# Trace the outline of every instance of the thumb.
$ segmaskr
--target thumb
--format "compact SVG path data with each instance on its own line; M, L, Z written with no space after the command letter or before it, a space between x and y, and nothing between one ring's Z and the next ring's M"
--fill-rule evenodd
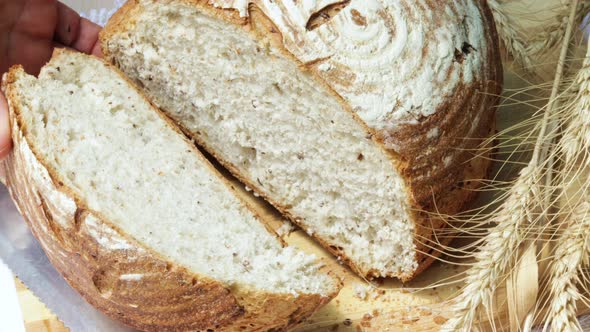
M12 144L10 136L10 128L8 110L8 105L6 99L0 91L0 160L6 157L6 156L10 151L12 147Z

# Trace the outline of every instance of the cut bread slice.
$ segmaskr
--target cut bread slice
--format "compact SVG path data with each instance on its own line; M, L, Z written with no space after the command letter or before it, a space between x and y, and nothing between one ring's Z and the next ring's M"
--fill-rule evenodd
M92 304L112 317L139 329L153 331L209 330L238 331L283 330L305 319L337 293L339 285L332 277L324 273L315 258L291 247L284 247L244 202L237 198L233 189L184 136L162 115L115 69L93 57L68 51L58 51L37 78L28 75L19 67L13 67L3 80L3 89L9 101L14 151L2 165L5 181L14 200L52 262L68 281Z
M320 2L270 1L177 1L131 0L115 15L101 35L103 54L143 88L147 95L191 136L236 176L275 206L363 276L409 279L425 268L438 253L432 232L445 224L428 214L434 209L433 197L442 199L436 209L444 214L458 212L474 195L458 187L470 174L477 178L485 177L487 164L473 166L468 162L472 156L456 152L472 150L489 132L495 99L469 99L479 87L464 88L461 97L448 97L445 108L423 127L402 127L398 112L387 129L400 124L390 138L401 145L401 154L383 144L384 135L368 127L352 112L354 104L333 92L332 88L353 84L371 105L379 98L389 99L395 97L378 92L392 87L390 82L370 83L357 81L365 65L374 70L398 66L402 73L403 63L414 59L368 59L365 64L362 57L346 59L348 65L333 63L353 50L344 42L319 55L311 52L329 41L337 44L340 36L359 34L366 37L381 33L382 21L406 7L419 11L438 2L418 6L411 0L406 5L392 4L373 16L361 16L366 28L336 26L350 21L347 15L380 8L379 1L337 2L350 5L331 21L312 31L308 24L316 17L331 18L311 9L320 9ZM476 63L492 63L486 55L473 55L463 62L472 67L471 78L488 71ZM467 10L480 14L478 5L457 4L457 13ZM380 47L392 49L396 39L380 38ZM485 21L473 23L483 36ZM332 73L322 79L317 76L321 70ZM398 102L406 105L407 90ZM491 82L484 91L496 91ZM473 108L462 108L463 103L473 103ZM422 63L419 68L430 67L431 63ZM411 21L415 26L430 24ZM366 111L372 114L379 112L377 108ZM324 6L336 1L322 1ZM432 96L440 101L445 96Z
M343 111L339 101L325 90L317 88L317 83L291 60L254 39L238 27L209 16L199 9L181 2L166 3L143 1L126 17L135 23L104 41L105 51L131 78L140 81L147 95L211 153L248 185L291 217L310 234L341 255L363 274L409 278L417 268L413 239L414 226L409 215L406 192L401 176L395 172L392 159L373 141L371 132L358 121L352 113ZM172 28L165 32L153 21Z

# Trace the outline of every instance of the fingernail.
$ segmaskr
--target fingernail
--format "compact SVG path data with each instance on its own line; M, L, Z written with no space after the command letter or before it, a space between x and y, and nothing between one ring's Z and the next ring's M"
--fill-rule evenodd
M9 146L0 147L0 161L1 161L7 157L11 150L12 146L11 145L7 145Z

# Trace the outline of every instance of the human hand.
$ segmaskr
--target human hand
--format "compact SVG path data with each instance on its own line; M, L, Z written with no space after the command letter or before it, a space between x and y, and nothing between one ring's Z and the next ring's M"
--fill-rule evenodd
M40 69L50 59L54 47L69 47L88 54L102 56L98 39L99 26L79 16L75 11L56 0L0 0L0 75L4 74L13 64L21 64L28 73L37 75ZM8 114L8 106L5 98L0 91L0 161L11 151L11 144Z

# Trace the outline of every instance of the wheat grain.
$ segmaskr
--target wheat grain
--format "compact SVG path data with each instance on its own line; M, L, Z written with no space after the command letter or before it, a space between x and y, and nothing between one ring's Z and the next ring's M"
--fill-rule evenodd
M576 316L576 301L582 297L579 290L578 285L580 284L579 275L581 268L587 264L588 256L588 244L590 240L590 203L587 201L588 197L583 198L587 200L579 204L572 214L570 221L560 237L555 252L555 258L550 267L550 277L549 281L550 289L550 299L549 310L545 324L544 330L550 329L550 331L560 332L565 331L582 331Z

